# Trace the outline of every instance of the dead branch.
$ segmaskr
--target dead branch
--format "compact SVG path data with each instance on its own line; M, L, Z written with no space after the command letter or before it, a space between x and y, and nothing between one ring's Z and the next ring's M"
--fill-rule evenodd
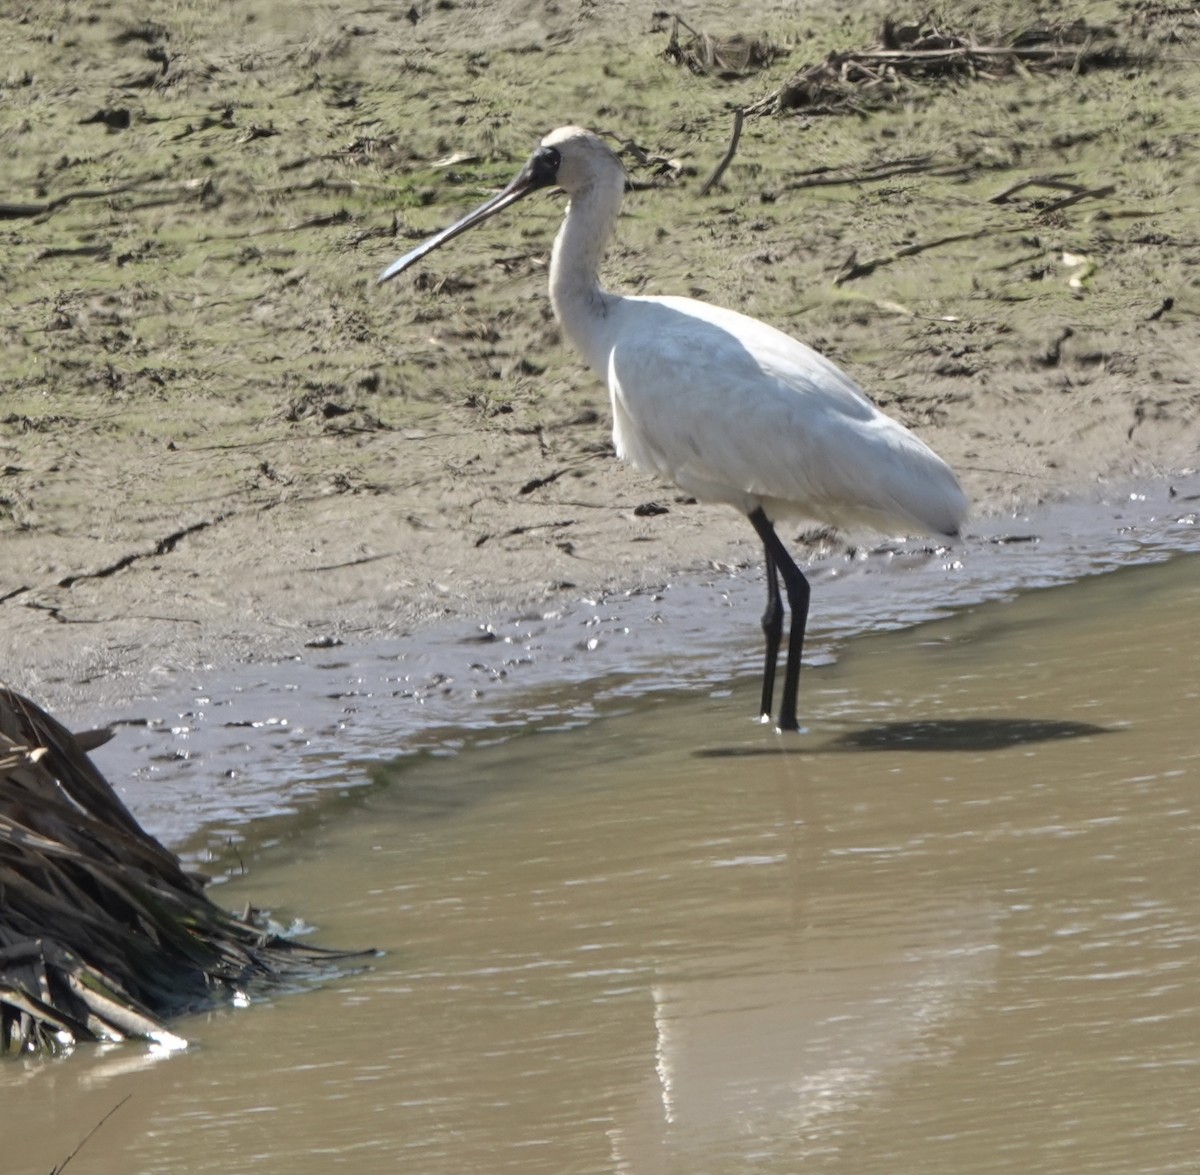
M997 204L1006 203L1014 196L1031 187L1040 187L1076 193L1086 190L1083 186L1060 176L1040 176L1025 179L1018 182L989 198L989 202Z
M707 195L718 182L733 159L737 149L742 129L744 118L744 111L740 108L735 111L734 123L729 144L723 157L709 177L700 188L700 195Z
M64 193L50 200L37 203L0 203L0 220L9 219L30 218L50 214L74 202L85 200L104 199L127 193L142 193L173 194L173 198L178 199L197 191L204 195L210 188L211 182L207 177L165 185L158 181L139 181L117 184L106 188L94 189L85 189Z
M715 73L724 78L737 77L751 71L766 68L785 51L766 39L757 39L738 33L722 39L692 27L680 16L672 15L670 38L662 56L672 63L684 66L697 75ZM680 41L679 30L682 26L690 35L690 40L685 44Z
M1071 206L1086 199L1101 199L1111 195L1116 191L1116 184L1111 184L1091 188L1057 176L1045 176L1026 179L1012 185L1001 192L989 198L989 203L998 204L1007 203L1015 196L1031 188L1042 188L1059 191L1070 193L1041 207L1037 210L1043 214L1052 213Z
M131 1098L133 1094L127 1094L101 1117L63 1161L52 1168L50 1175L61 1175L67 1166L79 1153L86 1144L99 1130L109 1118Z
M833 52L823 61L804 66L783 85L745 108L750 116L799 108L809 113L857 113L884 106L917 92L917 86L962 81L997 80L1010 75L1029 76L1038 72L1120 66L1132 61L1132 54L1116 42L1113 30L1089 26L1081 21L1016 32L996 44L980 43L973 34L948 32L928 22L898 27L891 19L884 24L879 45L860 50Z
M903 175L918 174L941 177L951 177L969 175L975 168L970 164L935 166L931 155L915 158L877 164L858 172L837 174L821 173L806 176L783 185L785 191L800 190L813 187L873 183Z
M354 219L349 210L342 209L332 213L315 215L294 223L287 225L285 231L294 231L315 228L322 228L349 223Z
M924 242L915 242L900 248L891 253L861 262L853 255L846 261L834 280L835 285L840 286L848 282L870 274L876 270L904 258L917 255L928 250L952 244L1007 232L1024 231L1024 229L998 229L988 227L970 232L954 234Z
M1040 210L1043 214L1055 212L1086 199L1100 199L1113 194L1116 190L1116 185L1112 184L1097 188L1079 191L1053 202Z
M179 860L141 827L85 753L80 740L24 696L0 688L0 968L0 1055L64 1051L81 1041L144 1038L172 1048L182 1042L167 1031L165 1020L185 1011L211 1006L254 983L279 984L325 973L351 956L279 938L256 920L235 918L206 898L203 879L185 870Z

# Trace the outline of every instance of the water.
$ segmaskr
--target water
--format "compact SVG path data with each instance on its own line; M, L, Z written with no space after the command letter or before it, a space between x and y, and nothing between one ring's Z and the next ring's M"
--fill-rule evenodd
M223 670L173 665L171 655L126 698L133 682L113 677L87 684L88 703L53 699L56 715L76 729L116 722L121 735L98 751L97 762L147 829L190 859L204 861L208 850L245 837L247 824L295 816L366 779L361 763L482 734L497 736L552 722L581 726L618 701L671 690L691 697L758 674L761 660L758 620L763 604L762 568L714 567L709 573L588 599L566 592L526 610L452 620L436 628L326 650L297 646L290 657ZM829 664L846 640L866 631L905 627L987 601L1200 549L1200 474L1193 472L1165 483L1109 489L1103 498L1057 502L1032 514L976 519L966 540L949 548L932 548L921 541L829 554L804 565L813 585L813 604L805 650L807 664Z
M248 899L317 923L322 943L386 949L369 970L306 992L182 1022L191 1050L155 1061L135 1047L83 1050L67 1062L23 1062L3 1069L4 1171L49 1170L108 1109L129 1097L71 1165L81 1171L676 1172L680 1171L1191 1172L1200 1153L1200 870L1199 674L1194 636L1200 603L1200 557L1186 556L980 607L921 627L850 641L836 663L805 674L802 736L785 739L749 721L758 686L751 676L710 696L613 697L589 725L405 758L370 785L312 806L304 820L257 821L239 852L250 871L216 891L231 906Z

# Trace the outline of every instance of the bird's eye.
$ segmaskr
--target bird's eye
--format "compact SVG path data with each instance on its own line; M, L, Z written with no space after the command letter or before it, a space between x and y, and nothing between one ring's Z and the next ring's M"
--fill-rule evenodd
M560 153L554 147L539 147L534 153L528 164L528 170L532 175L533 187L545 187L555 185L557 181L557 175L561 159Z

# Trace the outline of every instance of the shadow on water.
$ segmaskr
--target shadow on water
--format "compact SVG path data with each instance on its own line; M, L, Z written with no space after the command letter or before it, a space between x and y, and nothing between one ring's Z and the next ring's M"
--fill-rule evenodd
M965 611L920 629L867 636L842 650L837 669L808 674L808 735L782 738L750 719L759 684L744 658L735 683L636 693L586 667L575 683L505 711L503 726L476 721L385 765L355 760L354 773L372 782L325 791L302 827L281 816L239 846L251 875L232 874L223 902L305 912L326 942L383 946L370 970L307 994L187 1023L199 1047L163 1065L122 1051L82 1053L69 1065L20 1066L3 1085L3 1118L26 1127L5 1136L0 1170L45 1170L45 1140L134 1092L129 1108L87 1145L94 1170L226 1172L249 1164L290 1171L529 1173L724 1170L776 1175L889 1171L1028 1173L1195 1170L1200 1136L1195 1089L1200 953L1192 863L1200 852L1195 725L1200 689L1191 632L1200 602L1198 559L1179 560ZM377 755L400 741L381 727Z
M849 731L815 747L795 746L709 748L692 752L695 758L736 758L765 755L810 754L835 752L886 751L991 751L1022 745L1115 733L1113 729L1087 723L1041 719L969 718L964 719L902 721L878 724L861 730Z

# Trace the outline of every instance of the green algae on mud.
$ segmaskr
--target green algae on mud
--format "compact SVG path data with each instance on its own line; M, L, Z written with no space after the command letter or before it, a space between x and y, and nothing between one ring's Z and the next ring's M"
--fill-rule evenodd
M614 132L653 160L628 162L636 182L605 272L616 289L703 296L781 325L827 352L957 466L983 513L1128 475L1168 474L1200 453L1195 317L1200 81L1185 22L1153 6L980 3L954 17L984 35L1083 16L1128 43L1139 65L938 88L866 117L752 119L717 190L697 193L727 141L732 108L761 99L804 62L872 43L891 8L866 3L838 16L799 5L700 5L685 16L698 29L767 37L788 54L731 80L693 74L664 60L669 25L637 2L556 10L514 1L384 10L333 4L146 4L134 20L118 5L54 5L1 16L11 53L0 73L10 201L48 208L0 221L5 257L0 507L7 670L47 687L113 667L239 656L332 628L372 632L560 591L651 580L712 560L757 557L738 518L687 502L612 461L605 390L562 347L544 295L545 262L561 209L546 199L445 252L398 292L373 287L380 264L502 182L549 127L571 120ZM1054 208L1056 192L1014 185L1047 176L1102 194ZM668 517L632 514L648 498L668 503Z

